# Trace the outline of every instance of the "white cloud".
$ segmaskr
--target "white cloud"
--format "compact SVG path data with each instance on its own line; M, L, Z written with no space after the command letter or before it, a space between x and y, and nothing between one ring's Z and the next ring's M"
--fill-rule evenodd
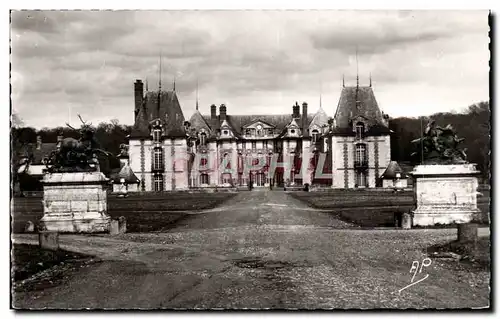
M294 101L309 101L311 111L316 110L321 91L325 110L332 116L340 95L342 73L348 83L353 84L356 76L355 51L357 45L361 84L366 84L371 71L376 95L383 110L393 116L428 114L433 112L461 109L474 102L488 99L488 16L486 11L421 11L417 12L375 11L311 11L176 11L72 12L14 12L12 16L12 93L13 107L27 124L35 127L64 125L70 113L75 121L77 112L94 123L117 118L123 123L131 124L133 120L133 83L136 78L148 79L150 89L157 89L159 52L163 55L163 87L170 88L175 73L177 90L186 118L194 111L197 78L199 83L200 108L207 113L210 104L227 103L229 113L289 113Z

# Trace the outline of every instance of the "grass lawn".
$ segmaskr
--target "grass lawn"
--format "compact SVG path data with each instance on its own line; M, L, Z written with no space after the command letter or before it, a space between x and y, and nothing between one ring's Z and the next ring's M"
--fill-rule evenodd
M395 215L408 212L413 208L413 191L407 191L395 193L391 192L355 190L332 190L327 192L290 192L289 194L293 197L307 203L311 207L328 210L331 209L334 214L341 219L346 221L351 222L363 227L390 227L395 226ZM488 216L490 209L490 202L489 191L485 191L482 196L478 197L478 207L481 211L481 215L477 217L476 222L485 225L489 224Z
M84 255L72 252L68 252L63 250L53 251L42 249L38 245L15 244L12 247L12 271L11 273L16 291L21 290L37 290L47 288L56 284L58 280L62 279L63 275L61 271L66 269L80 266L92 260L91 256ZM41 274L43 272L42 276L33 282L22 282L36 274Z
M468 242L462 243L457 241L453 241L442 244L434 245L427 248L427 253L431 254L435 252L439 253L442 252L452 252L458 254L462 256L462 261L470 263L473 266L489 271L490 269L490 253L491 249L489 237L480 237L477 242Z
M127 230L131 232L156 231L167 228L171 225L185 216L185 211L195 211L213 208L228 200L236 195L235 193L160 193L130 194L125 198L119 198L113 194L108 197L108 214L113 218L126 217L127 221ZM29 198L15 198L13 201L13 233L24 233L24 227L28 220L36 224L43 215L42 197L31 197Z

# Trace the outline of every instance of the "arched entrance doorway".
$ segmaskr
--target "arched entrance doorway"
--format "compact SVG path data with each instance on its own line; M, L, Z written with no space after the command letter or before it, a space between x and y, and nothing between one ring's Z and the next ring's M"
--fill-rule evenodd
M255 186L258 187L264 187L266 183L266 177L265 173L261 172L257 172L255 175Z

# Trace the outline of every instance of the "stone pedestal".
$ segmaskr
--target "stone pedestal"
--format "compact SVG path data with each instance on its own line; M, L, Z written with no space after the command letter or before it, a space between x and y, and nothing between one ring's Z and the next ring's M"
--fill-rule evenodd
M109 231L110 218L107 212L107 194L105 185L108 181L102 172L76 172L74 173L56 173L46 174L43 179L44 195L43 203L44 205L44 215L41 220L41 225L44 230L62 232L81 233L105 232Z
M471 222L475 214L481 213L477 207L477 189L478 185L477 174L479 173L476 169L475 164L459 164L455 165L417 165L411 174L415 179L415 184L414 188L416 205L416 209L413 213L413 225L426 226L439 224L466 223Z
M478 238L478 225L476 224L472 224L468 223L470 224L459 224L457 228L458 241L463 243L468 242L477 242Z
M412 222L411 217L409 213L403 213L402 216L402 220L401 225L402 229L411 229L412 225Z
M40 248L50 250L57 251L59 248L59 232L42 231L40 232L39 233L39 242Z

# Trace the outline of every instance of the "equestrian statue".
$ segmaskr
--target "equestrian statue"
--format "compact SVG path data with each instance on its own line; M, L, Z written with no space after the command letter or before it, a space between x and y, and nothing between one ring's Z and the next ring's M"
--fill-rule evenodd
M65 124L70 128L79 132L80 136L78 140L73 138L64 138L58 144L56 150L52 152L49 156L44 159L48 172L82 172L99 171L99 167L98 154L110 155L111 154L99 148L94 135L95 134L94 129L91 124L88 124L78 115L82 125L80 129L76 129L67 123Z
M463 142L465 138L458 138L453 127L449 124L444 128L436 125L435 121L431 120L428 124L424 132L422 137L414 140L411 143L420 145L419 151L412 154L412 156L419 155L423 160L423 164L463 164L468 163L466 153L466 149L460 149L459 144Z

